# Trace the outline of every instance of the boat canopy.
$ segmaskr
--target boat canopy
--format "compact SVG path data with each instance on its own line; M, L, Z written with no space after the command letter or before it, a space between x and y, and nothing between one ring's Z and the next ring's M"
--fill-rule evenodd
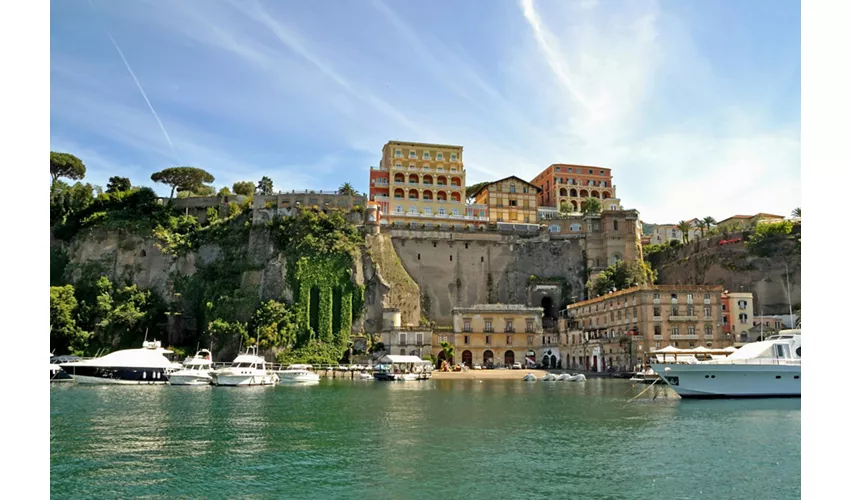
M385 355L379 362L384 363L394 364L401 363L424 364L428 361L423 360L417 356L407 355Z

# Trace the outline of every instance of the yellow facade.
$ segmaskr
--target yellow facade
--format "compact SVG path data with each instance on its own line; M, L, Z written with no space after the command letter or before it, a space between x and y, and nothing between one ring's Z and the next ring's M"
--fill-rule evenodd
M454 346L455 364L478 365L489 367L511 366L515 361L525 365L525 358L531 352L532 359L545 342L542 323L543 308L536 308L513 304L483 304L465 308L457 308L453 310L453 335L435 333L433 352L441 351L440 342L449 340Z
M395 223L405 224L410 223L427 227L439 225L450 226L464 226L475 221L467 215L465 200L466 179L463 163L463 146L442 145L396 141L391 141L384 145L380 169L388 172L386 196L376 196L374 200L382 205L384 217Z
M478 191L475 196L477 204L488 205L489 219L491 223L503 222L508 223L523 223L536 224L538 220L538 196L539 188L515 176L512 176L489 184Z

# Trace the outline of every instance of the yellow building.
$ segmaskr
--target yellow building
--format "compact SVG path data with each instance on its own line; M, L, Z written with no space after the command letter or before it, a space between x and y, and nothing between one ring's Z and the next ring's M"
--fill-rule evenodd
M561 319L560 329L568 331L567 367L594 371L603 371L612 366L617 370L628 369L641 362L644 353L670 346L686 349L701 346L718 349L732 345L734 338L723 331L723 287L718 285L642 285L569 305L566 317Z
M488 184L472 194L477 204L487 205L489 213L489 219L491 223L503 222L508 223L525 223L536 224L538 220L538 194L542 189L515 176L511 176Z
M479 365L490 368L494 367L511 366L515 361L526 365L526 359L535 360L545 342L542 323L543 308L528 307L520 304L481 304L469 307L453 309L453 333L435 333L433 351L439 351L438 358L440 364L445 357L440 346L440 342L451 342L454 346L455 363L462 363L468 366Z
M465 192L466 182L463 164L463 147L457 146L396 141L389 141L383 148L380 168L370 171L370 200L378 203L381 209L381 218L391 224L430 227L437 226L463 228L485 222L478 216L468 214L465 202Z

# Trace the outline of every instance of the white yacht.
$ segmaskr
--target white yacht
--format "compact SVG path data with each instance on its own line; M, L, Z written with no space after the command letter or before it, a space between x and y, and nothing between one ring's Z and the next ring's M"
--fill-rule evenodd
M171 373L168 380L171 385L210 385L212 382L212 356L210 351L206 349L201 349L191 358L185 360L181 369L175 372Z
M320 380L320 376L316 373L311 371L312 365L290 365L286 369L277 372L281 383L318 383Z
M656 363L651 365L653 370L683 398L788 397L801 397L801 330L782 330L763 341L747 344L728 356L704 361L691 360L687 363Z
M50 365L50 382L58 382L73 381L73 378L66 372L62 369L59 363L63 361L73 361L81 359L75 356L63 356L55 357L51 352Z
M142 348L122 350L110 353L104 356L91 359L59 363L61 368L73 377L76 382L96 384L129 384L138 385L165 384L171 372L175 371L177 365L164 356L173 352L161 347L161 342L155 341L145 341Z
M259 356L257 346L252 346L247 348L245 353L238 355L231 366L214 370L211 373L214 385L219 386L241 386L264 385L273 385L279 381L278 376L273 372L267 369L267 364L264 358Z

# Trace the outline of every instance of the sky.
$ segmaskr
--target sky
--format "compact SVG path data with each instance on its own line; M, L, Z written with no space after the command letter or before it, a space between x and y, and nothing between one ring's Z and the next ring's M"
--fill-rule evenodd
M59 0L51 2L51 150L75 153L87 166L86 181L105 186L109 177L118 174L168 197L169 187L152 183L149 175L169 166L192 165L214 174L217 188L269 175L277 189L337 189L344 181L368 193L368 169L379 164L382 145L391 140L463 145L468 184L516 175L528 181L553 162L610 167L623 207L639 209L643 222L668 223L711 215L719 220L735 214L773 213L786 216L800 204L800 3L788 0L468 0L358 0L354 1L162 0Z

